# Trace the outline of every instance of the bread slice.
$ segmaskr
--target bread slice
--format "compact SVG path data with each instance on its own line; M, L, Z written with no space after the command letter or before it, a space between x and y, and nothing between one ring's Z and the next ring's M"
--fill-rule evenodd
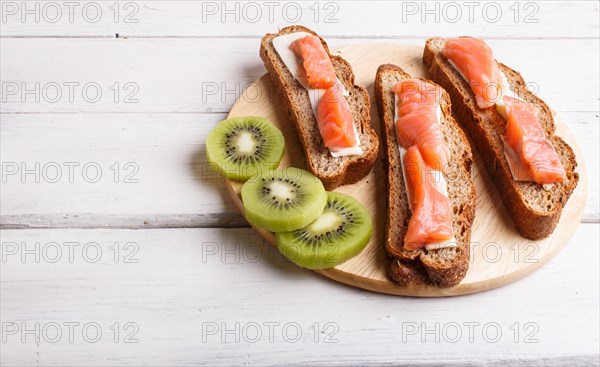
M533 182L519 182L514 180L505 157L501 137L505 132L506 121L493 107L482 110L477 107L474 94L469 85L451 65L442 54L445 44L445 38L432 38L426 41L423 58L424 64L428 67L430 78L442 86L450 94L454 115L469 136L473 145L479 153L489 175L498 188L505 205L521 235L532 240L544 238L552 233L558 222L562 209L578 183L579 176L575 171L577 164L573 149L559 137L554 135L555 129L553 114L546 104L527 89L525 82L519 73L500 63L499 67L507 77L511 90L521 98L535 105L539 112L540 123L545 130L546 137L553 145L559 155L566 172L567 179L559 184L553 184L548 190Z
M445 176L453 213L453 229L458 246L429 251L425 249L414 251L405 251L403 242L411 215L402 170L394 119L395 97L392 88L397 82L411 77L398 66L387 64L378 68L375 83L375 93L381 124L381 131L383 135L387 191L388 213L385 231L387 253L394 257L391 266L391 277L402 286L409 286L432 283L440 287L451 287L457 285L465 276L469 266L471 229L475 213L475 188L472 176L472 154L467 138L452 116L450 97L444 90L440 105L442 112L440 127L445 141L451 153L451 158Z
M378 154L379 140L371 126L370 117L370 102L368 93L364 88L354 85L354 75L350 64L340 57L330 55L338 78L344 85L351 95L347 99L350 105L362 148L364 153L359 156L332 157L329 150L325 146L317 125L317 121L312 110L307 90L294 78L281 59L274 47L272 41L276 36L297 32L306 32L318 36L316 33L302 26L290 26L280 30L277 34L266 34L261 42L260 55L275 87L275 91L281 101L285 114L294 126L304 150L308 168L311 172L321 179L326 189L331 190L341 185L355 183L368 174L372 167ZM329 54L329 48L323 39L319 37L325 49Z

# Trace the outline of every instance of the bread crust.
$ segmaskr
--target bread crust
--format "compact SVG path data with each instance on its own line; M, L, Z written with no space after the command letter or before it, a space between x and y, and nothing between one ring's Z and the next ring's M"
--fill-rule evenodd
M310 29L302 26L291 26L281 29L277 34L268 34L263 37L260 50L260 56L275 87L275 93L281 102L285 114L291 121L302 145L308 168L314 174L321 180L327 190L332 190L338 186L358 182L370 172L378 154L379 144L378 137L371 125L370 116L370 104L368 92L363 88L354 84L354 76L350 64L341 57L330 54L326 42ZM355 124L364 153L359 156L333 157L324 145L323 140L318 130L316 119L311 109L306 109L310 104L308 93L283 65L280 57L272 45L272 39L280 35L287 34L296 32L306 32L319 37L325 49L330 56L338 77L350 93L348 100L352 110Z
M397 66L386 63L378 68L375 83L375 95L380 119L384 153L384 167L386 174L387 210L388 214L385 227L386 250L393 259L390 265L390 277L400 285L406 287L427 284L431 284L441 287L451 287L459 284L466 274L469 266L471 229L475 214L475 188L472 176L472 153L466 137L452 116L449 95L443 92L440 106L442 110L442 133L447 141L452 155L445 177L448 183L448 190L453 210L453 228L457 242L457 247L429 251L422 249L415 251L405 251L403 242L411 215L401 168L394 118L394 95L391 89L392 83L412 77ZM449 177L450 173L457 176Z
M452 100L453 113L470 138L471 144L479 153L490 177L497 187L508 211L522 237L534 240L545 238L553 232L559 220L563 208L578 183L579 175L575 171L577 164L573 149L559 137L555 135L555 125L552 112L544 102L528 90L527 86L520 73L500 63L499 67L506 75L512 90L525 100L535 105L538 109L541 123L545 130L546 136L556 149L567 174L567 178L563 183L554 185L547 193L541 186L531 182L516 182L513 178L506 160L500 138L505 130L506 122L494 107L482 110L477 107L474 94L469 85L449 63L441 52L445 41L441 38L432 38L427 40L422 60L428 69L431 78L447 90Z

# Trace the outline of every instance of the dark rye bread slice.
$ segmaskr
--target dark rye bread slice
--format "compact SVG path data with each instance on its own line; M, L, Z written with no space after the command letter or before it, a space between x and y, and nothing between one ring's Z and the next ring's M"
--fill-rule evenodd
M547 190L540 185L530 182L520 182L513 180L508 164L505 158L501 136L505 134L506 122L494 107L482 110L477 107L474 94L469 85L453 67L442 54L445 43L444 38L432 38L427 41L424 51L423 62L428 68L431 79L441 85L451 95L453 111L456 118L470 137L473 145L479 153L490 177L497 187L508 211L521 235L532 240L545 238L552 233L558 222L563 207L577 185L579 177L575 171L577 164L572 148L559 137L554 135L555 125L552 112L544 102L528 90L522 77L519 73L500 63L499 67L506 76L510 85L510 89L523 99L535 105L538 109L540 122L545 130L546 137L553 145L559 155L566 172L567 179L563 183L553 185Z
M305 32L318 36L315 32L301 26L292 26L281 29L278 34L266 34L262 40L260 51L260 56L275 87L275 91L282 103L285 114L293 124L302 144L309 170L321 180L327 190L331 190L341 185L355 183L368 174L372 167L378 154L379 140L371 126L370 117L370 102L368 93L364 88L354 85L354 75L350 64L340 57L330 55L338 78L344 85L351 95L347 99L351 107L355 125L364 154L357 156L333 157L323 143L309 99L308 92L292 75L283 62L273 46L273 38L281 35L298 32ZM319 37L325 49L329 53L329 48L323 39Z
M469 266L471 229L475 212L475 188L472 176L472 154L467 138L452 116L450 97L444 90L440 104L442 114L440 127L445 141L451 153L450 163L445 174L449 196L453 212L453 229L458 246L429 251L425 249L410 252L404 249L403 240L411 217L402 169L394 119L395 97L392 87L398 82L412 77L397 66L386 64L378 68L375 83L375 93L381 124L381 131L383 135L387 191L388 213L386 225L386 250L394 259L391 264L391 277L402 286L409 286L431 283L440 287L451 287L457 285L465 276Z

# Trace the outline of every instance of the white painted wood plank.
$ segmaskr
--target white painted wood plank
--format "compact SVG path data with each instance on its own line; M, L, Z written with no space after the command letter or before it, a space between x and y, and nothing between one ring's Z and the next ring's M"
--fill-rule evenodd
M69 7L61 2L43 1L28 2L3 1L3 36L100 36L111 37L118 33L123 36L162 36L195 37L236 36L259 36L267 31L291 25L302 24L312 28L325 35L336 37L404 37L408 35L416 37L469 35L490 37L535 38L558 37L562 38L593 37L598 34L598 3L594 1L479 1L475 2L369 1L273 1L269 2L175 1L130 1L118 3L111 1L79 1Z
M2 188L2 226L63 227L67 225L87 226L148 227L215 225L246 225L228 198L222 185L223 179L211 170L206 161L204 143L209 130L226 115L185 114L155 115L146 114L52 115L3 115L1 124Z
M118 228L224 226L246 225L227 196L220 176L212 171L206 161L204 144L207 134L226 115L216 114L3 114L0 126L0 152L2 163L1 225L6 228L49 227L114 227ZM564 113L560 115L573 132L583 152L589 175L589 197L583 221L598 221L600 181L598 167L599 113ZM95 178L98 166L102 171L100 177Z
M561 117L569 124L569 127L574 134L579 145L583 153L588 175L588 199L583 221L596 223L600 222L600 144L597 143L600 141L600 120L598 111L590 113L582 113L578 114L560 113Z
M440 299L415 299L380 295L343 286L291 265L249 229L132 230L2 230L3 261L1 271L3 343L1 365L100 365L113 366L164 365L375 365L413 363L424 365L598 365L598 315L598 224L582 224L570 244L543 268L523 280L496 290L463 297ZM74 323L73 341L69 342L68 323ZM93 344L96 327L103 332L100 340ZM34 342L36 322L39 326L40 342ZM61 338L52 344L57 330L61 330ZM121 331L115 340L114 322ZM128 334L134 343L123 342ZM23 333L24 328L34 329L33 333ZM64 251L57 257L57 247ZM71 259L68 248L74 248ZM23 256L25 246L30 252ZM469 325L473 327L470 340Z
M3 113L46 112L227 112L244 89L266 72L259 57L259 39L2 39L1 50L2 109ZM493 40L489 42L499 60L521 72L532 87L553 108L560 111L597 111L600 92L598 71L600 48L597 40ZM381 40L354 39L350 40L331 40L331 46L356 43L381 43ZM424 40L412 39L385 40L390 43L407 43L423 45ZM39 63L41 54L45 62Z

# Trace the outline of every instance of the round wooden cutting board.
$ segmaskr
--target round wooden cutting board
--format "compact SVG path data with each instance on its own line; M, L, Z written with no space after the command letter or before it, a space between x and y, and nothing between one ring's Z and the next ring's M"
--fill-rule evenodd
M521 278L544 265L568 243L581 220L584 210L587 193L587 176L581 152L569 129L557 118L557 134L571 145L577 156L580 181L564 209L559 224L551 236L543 240L533 241L521 237L515 229L495 187L485 172L475 151L474 177L476 188L476 214L472 229L470 266L467 275L460 284L452 288L443 289L431 286L424 286L405 288L398 286L388 278L389 261L384 248L384 227L387 213L384 190L384 173L381 161L381 153L369 175L356 184L340 187L335 190L356 197L371 213L374 227L371 240L360 255L334 268L316 271L321 274L342 283L377 292L398 295L425 297L450 296L479 292L505 285ZM355 84L366 87L371 97L371 116L373 128L379 133L379 119L374 102L373 83L378 66L387 63L396 64L415 77L429 78L422 62L422 47L391 44L371 44L367 45L350 45L337 48L334 52L349 61L355 72ZM267 74L248 87L230 112L229 117L254 115L268 118L282 131L286 142L286 148L280 167L293 166L306 169L305 159L299 141L281 109ZM239 195L242 184L234 181L225 181L229 193L239 209L244 212ZM258 233L270 243L275 244L274 234L256 228Z

